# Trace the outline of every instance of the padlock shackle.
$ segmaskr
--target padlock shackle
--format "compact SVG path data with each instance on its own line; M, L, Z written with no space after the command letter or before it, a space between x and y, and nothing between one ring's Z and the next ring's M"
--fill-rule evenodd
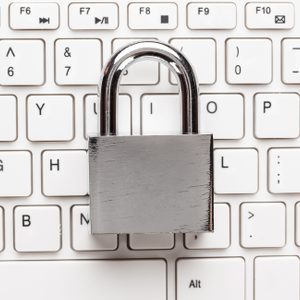
M98 86L98 95L100 103L100 133L102 136L109 135L116 135L116 119L117 99L119 92L120 80L123 73L131 64L143 60L156 60L167 66L174 74L177 78L180 89L182 101L182 134L198 134L198 84L196 76L191 65L184 55L177 49L167 44L157 41L140 41L125 46L114 53L104 68Z

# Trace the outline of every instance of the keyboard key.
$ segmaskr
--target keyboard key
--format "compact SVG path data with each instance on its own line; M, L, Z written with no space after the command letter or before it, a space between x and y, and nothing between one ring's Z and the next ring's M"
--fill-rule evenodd
M297 203L296 205L295 212L296 226L295 231L296 233L295 237L297 246L299 246L300 248L300 203Z
M245 300L245 264L243 258L207 258L201 259L180 259L177 263L177 300L187 300L185 299L194 300L204 299L223 300Z
M11 95L0 95L0 141L15 141L17 138L17 99L15 96Z
M56 83L60 85L94 85L98 84L102 67L102 50L101 41L97 39L58 39L55 44L55 57Z
M214 232L207 232L198 234L194 234L190 233L185 235L185 246L189 249L224 249L230 247L230 209L229 205L225 204L214 204L214 213L215 219L214 228Z
M220 194L252 194L257 192L258 188L258 152L254 149L249 149L246 148L242 149L218 149L214 151L214 167L215 193Z
M31 159L32 161L31 153L28 151L0 151L0 197L26 197L31 195L32 191L32 176L31 172L32 164Z
M15 242L15 249L20 252L54 252L59 250L61 246L61 225L60 208L57 206L19 206L15 208L14 217L15 226L14 230Z
M197 2L187 4L187 9L188 27L191 29L235 29L237 20L236 11L236 5L233 3L219 3Z
M294 6L292 3L284 2L279 3L265 2L254 2L252 3L247 3L246 8L246 24L247 28L252 29L290 29L294 27Z
M255 273L254 277L255 289L254 287L255 295L255 300L264 300L268 299L277 300L287 299L292 300L298 300L300 295L299 294L299 282L300 278L299 273L299 258L295 256L275 256L271 257L257 257L255 260Z
M90 209L88 205L75 205L72 209L72 248L77 251L92 251L109 250L113 250L117 249L118 245L118 239L117 235L110 234L100 235L91 235L90 224L90 217L89 215Z
M199 98L199 104L198 102L199 112L199 117L198 121L201 134L202 133L211 133L214 135L214 139L239 139L243 138L244 134L244 97L240 94L201 94Z
M134 234L130 235L129 240L129 247L134 250L144 250L165 249L172 249L174 246L174 234L168 233L164 233L166 234Z
M270 192L275 193L300 193L299 179L300 175L300 148L272 148L269 152L269 188Z
M170 43L185 54L193 66L197 76L198 82L201 84L214 84L216 80L216 44L215 40L211 39L171 39ZM178 82L172 73L171 80L172 85Z
M42 157L42 170L43 182L42 186L43 192L46 196L85 196L88 192L88 156L85 150L58 150L54 151L44 151Z
M166 262L162 259L152 259L150 260L86 260L72 261L68 260L62 261L24 261L20 262L4 261L1 262L0 275L1 280L0 299L18 299L20 295L30 295L30 300L40 300L43 294L43 300L60 300L65 299L80 300L84 299L93 300L98 300L104 296L106 300L114 300L118 299L127 300L166 300L167 296L166 267ZM43 274L47 274L48 281ZM48 283L51 278L51 284ZM15 287L18 282L18 288ZM33 286L34 282L34 288L28 288Z
M141 61L131 65L128 69L123 72L123 76L121 79L121 85L153 85L158 84L159 80L159 63L154 61ZM147 38L141 39L133 39L122 38L118 39L114 39L112 45L112 51L114 52L120 48L130 43L136 42L142 40L155 40Z
M14 29L38 29L42 30L49 29L57 29L59 26L59 7L57 3L35 3L25 2L17 3L15 2L10 5L10 27Z
M284 39L282 42L282 81L287 84L299 84L300 82L300 39Z
M45 79L44 42L38 39L28 40L23 39L15 40L0 40L0 63L2 71L0 74L0 85L14 86L15 85L42 85Z
M72 96L68 95L30 95L27 100L27 131L28 139L32 141L69 141L73 139L74 135L74 100Z
M243 203L241 206L241 243L243 247L250 248L284 247L286 240L285 234L286 230L286 216L285 205L282 203Z
M226 43L226 79L229 84L269 84L272 80L272 42L268 39L228 39Z
M117 135L131 135L131 97L128 95L119 95L117 102ZM87 95L85 98L85 131L86 137L91 136L96 136L100 134L98 126L100 126L99 121L99 116L98 111L99 111L97 103L97 95Z
M71 3L69 6L69 25L71 29L76 30L113 30L118 28L119 18L118 5L115 3Z
M157 30L166 29L175 29L177 26L177 4L169 2L160 3L142 2L138 3L130 3L128 7L128 24L130 29L140 30L141 29L153 29Z
M0 207L0 253L4 248L4 211L2 207Z
M142 135L153 135L166 134L170 135L174 134L178 134L182 132L181 107L181 101L179 95L163 95L144 95L142 98Z
M299 118L300 114L299 103L300 98L298 94L294 93L260 93L255 95L255 136L259 138L297 138L299 135L299 130L300 122Z

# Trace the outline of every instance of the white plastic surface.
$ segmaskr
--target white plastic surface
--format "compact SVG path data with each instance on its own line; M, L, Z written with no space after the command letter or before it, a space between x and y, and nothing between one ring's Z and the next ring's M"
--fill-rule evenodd
M14 211L14 237L15 239L14 244L16 251L23 252L54 252L59 250L61 246L61 223L60 208L57 206L17 206Z
M295 256L277 256L272 257L259 257L255 259L255 300L263 300L267 299L278 300L284 299L295 300L299 300L299 258Z
M17 137L17 100L15 96L9 95L2 95L4 96L0 96L0 141L14 141Z
M269 3L279 3L286 2L294 4L295 23L293 28L284 30L269 29L257 30L246 28L245 5L249 2L261 2L247 0L225 1L208 0L202 1L176 0L178 16L176 29L166 30L133 30L128 27L128 8L129 0L111 1L119 6L119 27L114 30L72 30L69 25L69 4L83 1L57 1L60 11L58 28L54 30L14 30L9 25L9 5L15 0L0 0L1 17L0 28L1 44L17 40L29 42L36 39L44 42L45 74L42 86L4 86L0 84L0 96L12 95L16 97L17 124L17 137L16 141L0 141L0 150L7 152L28 151L32 152L32 164L27 163L27 158L15 163L9 180L4 184L0 183L0 206L4 208L5 215L4 250L0 252L0 264L4 261L12 262L25 260L29 270L34 268L31 261L38 261L38 265L48 261L55 266L57 261L82 260L93 260L85 267L78 267L83 275L90 277L94 268L101 272L101 266L93 264L99 259L158 258L166 258L168 268L163 280L167 285L168 299L164 293L164 300L176 300L176 259L181 258L221 258L240 257L245 259L243 272L245 286L243 295L238 295L237 300L253 300L255 295L254 286L254 261L257 256L270 256L274 257L299 256L300 242L296 240L299 232L295 205L299 202L299 176L298 152L294 155L288 151L300 147L300 138L274 138L258 139L255 135L255 95L259 93L278 94L299 93L300 73L291 73L300 70L300 51L292 48L299 48L300 24L299 20L300 0L273 0ZM127 236L119 236L118 250L94 251L77 251L72 248L72 206L77 205L89 205L89 196L44 196L42 186L42 155L44 151L87 150L87 141L85 131L85 122L94 122L89 113L85 116L85 100L88 95L95 95L97 90L96 86L100 72L99 62L101 57L104 65L113 51L114 41L120 39L127 41L148 38L168 42L173 39L214 39L216 46L216 61L215 82L211 84L199 84L200 94L213 97L217 94L238 94L243 96L244 112L243 117L244 135L238 139L215 139L215 148L243 150L248 149L257 150L257 161L246 170L233 177L226 179L229 183L228 187L234 187L238 191L240 181L252 185L251 169L257 166L258 173L255 181L256 193L246 194L216 194L215 204L228 204L230 208L230 244L228 248L200 249L186 249L183 235L176 235L174 239L175 245L172 249L153 249L133 250L129 248L129 240ZM37 206L56 205L61 208L62 226L62 247L58 252L44 253L22 253L14 250L13 228L14 224L13 213L15 206ZM27 135L27 113L26 100L29 95L59 95L70 95L74 96L74 138L70 141L29 141ZM226 40L239 38L249 40L268 39L272 41L272 60L272 81L267 84L229 84L226 80ZM279 248L246 248L241 246L240 227L240 207L242 203L263 203L283 202L286 207L286 244ZM146 85L121 85L120 93L130 95L132 113L131 117L132 133L137 136L141 132L143 95L149 95L158 101L172 96L179 100L177 85L171 85L169 81L169 73L165 67L160 66L159 72L155 76L156 81ZM84 42L89 39L101 41L103 52L95 51L93 47L87 47L80 51L80 58L76 54L74 60L79 64L90 60L89 73L78 71L78 80L82 83L72 85L72 80L65 84L56 84L55 42L60 40ZM234 3L236 7L236 27L232 29L209 30L188 28L187 6L191 2L197 2L200 7L204 3ZM51 272L40 272L38 282L17 272L18 267L5 269L0 266L1 288L11 287L9 296L2 299L23 299L37 288L40 280L42 289L45 285L58 288L50 293L58 292L59 288L70 293L77 292L77 285L72 281L63 280L58 282ZM22 60L13 59L11 55L6 67L14 66L19 73L26 61L26 73L21 72L20 81L28 84L37 67L41 68L40 55L36 55L35 47L30 48L29 52L22 46L22 52L17 51L17 57L22 53ZM228 135L240 131L240 125L234 121L240 113L241 105L224 98L223 104L231 108L233 112L231 116L219 107L225 113L213 124ZM164 126L169 126L169 131L180 133L180 110L177 115L170 100L171 109L166 109L161 115L162 123L151 122L147 130L160 134L164 133ZM286 150L291 162L287 165L283 154L282 167L282 187L277 192L269 183L269 176L277 180L277 165L270 163L269 149ZM121 287L115 279L115 285L110 290L103 288L97 281L91 290L92 297L110 299ZM25 182L19 183L18 176L25 171L28 182L32 184L21 197L3 197L2 192L8 188L13 195ZM1 111L0 133L4 119L7 127L15 134L13 123L14 118ZM138 279L152 281L153 272L148 276L148 265L138 270ZM146 77L144 67L131 78L133 83L141 83ZM53 189L57 190L61 185L74 179L76 171L65 180L52 181ZM290 272L276 273L284 282L293 281L293 267ZM287 119L283 109L278 122L282 130L292 118ZM262 73L254 60L254 79L260 79ZM1 70L7 71L2 63L6 58L6 49L1 46ZM146 297L152 285L147 285L141 297L137 296L139 300ZM61 69L69 64L62 50L61 56L62 60ZM211 280L214 291L223 286L217 281ZM223 226L227 227L226 218L219 221L216 210L216 227L220 221ZM256 57L265 56L263 51L257 54L247 47L247 53L252 53ZM209 265L204 272L213 277L215 273ZM24 283L27 288L27 294L17 288ZM89 75L98 72L93 79L94 85L90 85ZM127 264L124 268L124 273L131 273L131 267ZM287 300L291 299L288 288L284 288ZM200 131L208 126L206 122L199 125ZM189 264L186 272L190 275L194 275ZM90 0L84 3L104 3L97 0ZM243 166L247 157L237 161ZM48 3L50 0L41 0L34 3ZM2 281L4 277L10 283L6 286ZM163 3L157 0L152 0L146 3ZM250 55L247 59L248 63L252 64ZM12 137L11 133L5 129L5 133ZM227 267L231 271L231 259ZM263 281L260 286L268 288ZM237 63L236 57L232 57L232 61ZM46 297L44 292L38 299ZM85 294L82 298L86 299L90 294ZM134 66L127 71L131 74ZM158 66L153 61L150 66ZM200 109L199 114L206 113ZM136 284L133 291L137 291ZM180 109L180 100L177 105Z
M112 261L108 260L96 261L66 261L40 262L36 261L26 262L1 262L0 275L2 286L0 293L0 299L16 299L23 294L28 299L39 300L42 296L44 300L63 300L67 299L78 300L86 299L93 300L97 300L104 294L106 300L114 300L118 299L129 300L139 300L142 298L145 300L166 300L166 265L164 260L126 260ZM51 285L44 277L51 278ZM18 288L14 287L17 281Z
M242 246L249 248L281 247L285 246L286 240L286 209L284 203L243 203L241 206L240 219L241 217L241 242Z
M27 131L28 139L32 141L71 141L74 135L74 100L72 96L68 95L30 95L27 100Z
M243 299L245 290L244 265L243 259L239 258L208 258L200 259L194 258L196 259L182 259L177 262L177 300L183 300L187 299L192 300L205 299L224 300L235 299L233 300Z

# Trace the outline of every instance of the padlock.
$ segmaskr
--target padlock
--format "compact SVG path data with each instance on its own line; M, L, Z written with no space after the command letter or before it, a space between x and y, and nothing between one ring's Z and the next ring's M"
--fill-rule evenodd
M98 88L98 92L100 104L100 136L89 138L89 168L91 229L93 234L170 233L180 233L213 231L213 137L209 134L198 134L198 85L196 77L191 65L181 52L169 45L158 41L142 41L125 46L112 56L103 70ZM158 60L169 68L177 78L179 84L182 100L182 135L136 136L116 136L116 121L117 99L121 75L131 64L144 59Z

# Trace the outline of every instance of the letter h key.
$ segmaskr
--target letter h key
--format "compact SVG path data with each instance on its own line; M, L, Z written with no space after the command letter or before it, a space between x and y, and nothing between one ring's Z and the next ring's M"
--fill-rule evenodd
M213 231L213 139L211 135L198 135L198 83L192 68L184 56L177 50L169 45L158 42L145 41L128 45L116 52L105 67L99 84L99 95L101 108L100 127L101 137L89 137L89 159L90 207L92 234L119 233L179 233ZM118 92L120 78L124 70L132 63L144 59L155 59L165 64L174 72L179 82L182 99L182 135L174 136L116 136L116 100Z

